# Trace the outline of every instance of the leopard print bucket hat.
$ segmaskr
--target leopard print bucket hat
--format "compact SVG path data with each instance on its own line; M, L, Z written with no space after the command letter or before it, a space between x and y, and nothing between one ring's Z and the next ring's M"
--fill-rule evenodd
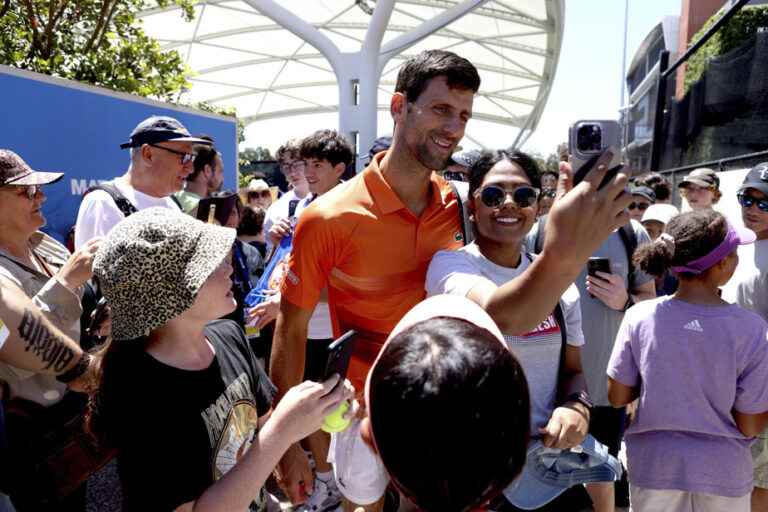
M133 339L148 335L151 330L161 326L191 307L201 286L229 253L237 236L235 230L203 223L187 215L164 208L149 208L131 215L114 227L96 254L93 267L112 312L112 339Z

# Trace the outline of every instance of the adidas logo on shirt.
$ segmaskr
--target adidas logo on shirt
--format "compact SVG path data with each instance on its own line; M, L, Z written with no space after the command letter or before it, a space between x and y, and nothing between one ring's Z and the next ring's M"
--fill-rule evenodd
M683 326L684 329L698 332L702 332L704 331L698 320L693 320Z

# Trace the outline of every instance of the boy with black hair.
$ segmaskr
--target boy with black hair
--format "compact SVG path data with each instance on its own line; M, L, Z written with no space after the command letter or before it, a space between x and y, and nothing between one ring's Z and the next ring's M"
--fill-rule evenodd
M353 150L345 138L336 131L326 129L319 130L302 140L300 147L300 158L306 162L304 173L311 193L316 196L325 193L342 181L354 175L354 171L351 167L353 156Z

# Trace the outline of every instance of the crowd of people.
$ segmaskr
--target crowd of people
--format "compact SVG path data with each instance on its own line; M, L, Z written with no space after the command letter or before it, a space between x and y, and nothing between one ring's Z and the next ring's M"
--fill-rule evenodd
M678 213L668 180L655 172L631 179L621 172L602 183L613 156L608 149L578 184L566 157L555 171L542 171L531 156L515 150L458 151L481 80L473 64L452 52L429 50L412 57L401 67L390 105L394 134L375 140L366 169L355 176L353 148L338 131L324 129L281 145L275 157L289 187L282 193L258 176L241 190L222 190L224 164L212 138L193 135L174 118L153 116L140 122L121 146L129 152L127 172L88 191L81 202L70 250L43 231L44 188L63 174L33 170L10 148L0 153L0 511L85 510L88 479L116 458L123 510L280 510L276 489L300 511L351 511L580 510L582 498L599 512L611 512L622 499L621 476L628 478L630 507L636 511L768 511L768 259L768 163L749 171L738 193L744 229L711 208L721 197L717 173L696 168L678 186L692 211ZM356 342L346 376L324 374L329 344L352 329ZM348 428L330 434L320 428L326 417L345 403ZM617 460L625 444L626 468Z

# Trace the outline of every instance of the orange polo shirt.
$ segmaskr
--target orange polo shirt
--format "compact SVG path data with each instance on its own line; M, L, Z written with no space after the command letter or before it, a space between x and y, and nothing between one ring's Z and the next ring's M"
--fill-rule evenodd
M449 184L433 172L429 203L419 218L410 212L382 176L379 164L385 153L379 153L362 173L318 198L302 213L296 229L286 277L282 286L282 299L306 310L314 309L323 288L328 288L328 302L335 336L354 328L359 334L347 376L360 393L368 372L389 333L408 310L426 297L424 285L428 266L434 254L439 250L460 248L463 244L457 202Z

